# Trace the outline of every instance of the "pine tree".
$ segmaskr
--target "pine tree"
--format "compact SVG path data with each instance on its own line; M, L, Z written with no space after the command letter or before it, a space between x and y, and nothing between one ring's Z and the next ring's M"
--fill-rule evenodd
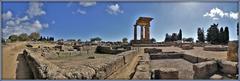
M229 40L229 32L228 27L225 27L224 34L224 42L223 40L224 44L227 44Z
M199 42L204 42L205 40L204 34L204 30L200 28L198 28L198 32L197 32L198 34L198 38Z
M182 30L180 28L178 35L178 40L182 40Z
M220 30L218 39L220 44L224 44L224 31L222 26L220 29Z

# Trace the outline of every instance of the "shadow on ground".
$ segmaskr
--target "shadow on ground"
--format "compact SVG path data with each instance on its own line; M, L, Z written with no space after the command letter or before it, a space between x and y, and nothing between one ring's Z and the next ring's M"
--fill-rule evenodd
M18 64L17 62L16 75L16 79L20 79L22 80L25 79L23 80L29 79L33 79L33 74L28 65L26 60L25 59L23 54L18 54L17 59Z

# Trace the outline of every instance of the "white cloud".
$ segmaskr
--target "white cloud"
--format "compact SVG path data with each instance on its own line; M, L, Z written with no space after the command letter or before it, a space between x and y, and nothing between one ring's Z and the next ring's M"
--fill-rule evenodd
M3 36L5 39L9 37L9 36L14 34L16 35L20 35L21 33L25 33L29 34L33 32L40 32L43 28L47 28L48 26L48 24L43 24L38 20L33 21L35 22L24 22L20 21L20 22L18 25L15 19L15 21L9 20L11 21L8 21L6 25L3 29Z
M210 11L205 13L203 16L205 17L209 17L214 20L219 20L221 18L225 17L235 19L237 20L238 18L238 13L230 12L231 13L225 12L222 10L216 7L216 8L211 9Z
M238 18L238 13L230 12L229 17L234 19L237 20Z
M107 12L110 14L118 15L116 14L120 13L123 13L123 10L121 10L119 5L117 4L113 5L115 4L108 6Z
M96 2L92 1L81 1L79 4L84 7L87 7L96 5Z
M48 28L49 25L46 23L41 23L41 21L37 20L37 17L35 16L40 16L46 14L46 12L41 9L41 8L43 4L39 3L30 3L29 9L27 11L28 14L24 16L20 17L17 16L15 17L14 18L12 12L8 11L4 16L8 18L9 20L7 20L3 21L4 25L3 29L2 27L3 33L3 38L7 39L10 35L14 35L12 34L18 35L22 33L26 33L29 34L33 32L40 32L42 29L47 28ZM10 17L11 19L9 19Z
M32 25L33 28L40 29L42 28L42 25L39 20L36 20Z
M24 16L24 17L18 19L21 21L25 21L29 20L28 16Z
M85 11L79 9L75 12L85 15L83 14L86 14L86 11Z
M28 11L27 9L27 13L28 13L30 17L37 16L45 15L47 13L43 10L42 9L43 3L37 2L30 2L30 5Z
M72 14L78 14L85 15L87 12L83 10L79 9L78 9L74 12L73 10Z
M7 13L4 13L2 14L3 20L7 20L11 19L13 15L11 11L7 11Z
M215 20L219 20L219 18L215 18L217 17L211 19Z
M8 22L7 20L6 25L13 26L15 25L15 22L12 20L9 21Z

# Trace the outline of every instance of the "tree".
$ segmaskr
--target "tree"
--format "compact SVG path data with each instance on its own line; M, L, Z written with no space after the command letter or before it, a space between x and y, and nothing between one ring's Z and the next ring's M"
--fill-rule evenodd
M172 36L168 35L168 33L166 33L165 40L165 42L167 42L171 41L171 37Z
M200 42L204 42L205 40L204 34L204 30L200 28L198 28L198 33L197 31L198 37L198 41Z
M79 42L81 42L81 39L76 40Z
M193 42L194 39L190 37L191 38L183 38L183 41L192 42Z
M1 43L3 44L7 43L6 42L4 38L1 38Z
M178 40L182 40L182 30L180 28L178 35Z
M219 38L219 42L220 44L224 44L224 34L223 27L221 27L220 30L218 40Z
M229 40L229 32L228 27L225 27L223 34L224 32L223 36L224 34L224 41L223 39L224 44L227 44Z
M124 43L127 43L128 41L128 39L126 37L122 39L123 44Z
M54 37L49 37L49 40L47 41L54 41Z
M237 24L237 35L239 35L239 21Z
M30 34L29 37L31 40L36 41L40 39L40 34L36 32L34 32Z
M94 37L96 38L91 38L90 40L91 42L95 41L99 41L103 40L99 37Z
M156 39L152 38L150 41L153 43L157 42L156 41Z
M16 35L10 35L8 39L12 42L14 42L18 40L18 36Z
M18 36L20 42L21 41L25 41L29 40L27 33L23 33Z
M211 26L207 31L207 41L211 43L212 44L218 44L219 42L219 35L218 37L219 33L218 24L215 24L211 25Z
M178 39L178 35L176 33L172 33L171 41L177 41Z

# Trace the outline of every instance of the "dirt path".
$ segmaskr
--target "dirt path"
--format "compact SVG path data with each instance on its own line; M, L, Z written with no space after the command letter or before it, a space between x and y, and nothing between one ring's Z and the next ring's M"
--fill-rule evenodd
M2 67L2 79L8 80L21 79L26 79L31 78L30 73L31 73L25 62L25 59L23 59L22 52L25 47L26 42L18 42L14 43L10 43L4 46L3 47L2 64L3 62Z

